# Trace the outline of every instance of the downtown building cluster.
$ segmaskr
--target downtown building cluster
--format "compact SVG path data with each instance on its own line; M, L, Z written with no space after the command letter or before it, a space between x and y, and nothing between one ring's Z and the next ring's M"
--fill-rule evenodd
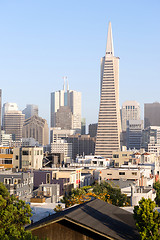
M139 200L143 197L148 198L155 199L156 194L153 190L153 185L155 181L159 180L160 164L160 103L146 103L144 109L144 122L141 118L140 104L136 101L130 100L124 102L120 109L119 100L119 57L114 57L114 50L111 23L109 23L106 50L105 55L101 60L101 93L98 122L89 125L89 133L86 135L85 124L85 119L82 119L81 112L81 93L74 90L69 90L68 82L64 81L64 85L63 90L55 91L51 93L50 111L50 135L47 121L39 116L38 111L38 106L34 105L28 104L24 110L20 111L16 103L4 103L1 112L1 90L0 93L0 115L2 111L1 143L0 150L0 181L6 185L11 194L15 194L20 199L36 204L51 203L55 204L59 202L62 197L73 189L94 184L94 183L103 181L115 183L131 200L132 206L137 205Z

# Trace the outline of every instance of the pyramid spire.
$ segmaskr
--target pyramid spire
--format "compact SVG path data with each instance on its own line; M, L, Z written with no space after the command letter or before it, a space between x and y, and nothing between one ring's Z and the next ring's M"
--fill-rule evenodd
M112 31L111 22L109 22L108 31L107 39L106 54L107 57L114 56L114 49L113 44Z

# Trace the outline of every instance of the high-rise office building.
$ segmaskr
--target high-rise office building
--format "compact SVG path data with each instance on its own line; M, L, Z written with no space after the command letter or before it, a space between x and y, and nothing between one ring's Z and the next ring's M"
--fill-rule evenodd
M73 129L73 115L70 108L67 106L60 106L60 107L55 114L56 120L56 127L59 127L63 129Z
M143 121L141 120L128 120L127 123L126 140L127 138L127 148L130 149L135 149L139 150L141 146L141 142L143 126Z
M73 114L73 129L75 129L77 133L81 133L81 92L79 92L72 90L68 90L67 93L68 100L67 104L70 108Z
M3 104L2 113L2 127L4 127L4 117L5 113L7 113L9 111L18 111L18 105L15 103L7 103L9 102Z
M89 135L92 137L96 137L97 133L97 131L98 123L92 123L94 124L90 124L89 127Z
M70 108L71 112L73 115L73 129L77 130L75 131L77 132L81 132L81 93L76 91L70 90L69 91L68 84L67 85L67 90L65 90L65 82L64 85L64 89L59 91L53 92L51 94L51 127L55 127L57 126L56 114L60 107L67 106ZM58 126L61 127L63 130L63 126ZM65 107L64 110L66 110Z
M5 103L3 106L3 130L5 130L6 134L12 134L12 138L14 141L18 141L21 140L22 136L22 129L25 117L25 116L22 112L18 110L18 107L16 103Z
M126 131L127 127L127 121L130 120L140 120L140 106L138 102L136 101L125 101L122 105L121 113L122 127L122 131Z
M26 107L22 112L24 115L25 113L25 119L27 119L35 115L38 116L38 106L36 105L31 104L27 104Z
M37 141L38 141L40 145L47 145L49 142L49 130L48 125L46 120L38 116L35 115L30 118L29 118L24 121L23 130L23 138L33 138Z
M85 135L86 133L86 120L87 119L83 118L81 120L81 135Z
M149 126L142 131L142 137L141 146L143 149L144 147L146 151L149 152L157 154L159 157L160 155L160 126Z
M75 134L75 130L71 129L67 129L55 128L51 128L50 131L50 143L54 143L62 139L66 139L69 135L73 135Z
M127 146L128 148L128 142L127 138L128 138L126 131L127 131L127 121L132 120L140 120L140 106L138 102L136 101L126 101L122 104L121 113L121 121L122 127L121 144L123 146Z
M159 102L155 102L153 103L148 103L144 104L144 128L148 127L149 126L160 126L160 104Z
M113 41L112 36L111 21L109 24L107 42L106 52L105 56L101 61L101 95L99 115L96 141L95 154L100 155L104 157L112 157L112 152L120 149L120 141L121 123L120 119L119 96L119 57L115 57L114 54Z
M72 155L73 159L75 159L77 155L94 155L95 149L95 138L90 137L90 135L86 135L74 134L76 135L71 135L66 138L66 139L68 143L72 143Z

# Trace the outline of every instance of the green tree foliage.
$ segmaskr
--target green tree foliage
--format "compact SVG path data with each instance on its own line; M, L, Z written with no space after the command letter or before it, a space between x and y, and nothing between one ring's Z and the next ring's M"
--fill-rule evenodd
M155 206L155 202L154 202L150 199L141 198L143 199L139 201L139 206L135 206L134 209L134 218L136 221L136 225L139 232L142 240L159 240L160 238L159 232L160 224L160 213L157 212L159 211L154 211Z
M154 188L156 191L156 196L155 200L157 205L160 206L160 182L158 181L154 183Z
M57 205L56 206L54 209L55 212L59 212L63 210L61 205L59 204Z
M93 192L97 195L104 193L108 193L106 195L106 201L112 204L120 207L125 206L126 206L130 205L130 201L128 197L124 194L122 194L120 188L118 187L113 186L110 184L104 181L102 182L100 183L102 184L96 184L93 189Z
M63 197L63 198L62 202L65 203L66 208L76 204L80 204L84 202L83 198L82 200L83 196L87 195L86 194L86 190L82 188L75 188L77 189L72 189L70 193L67 196Z
M113 204L117 206L126 206L130 205L128 197L124 194L122 194L120 189L116 187L116 188L111 186L109 183L103 182L100 185L98 184L95 185L91 192L91 187L87 188L85 187L77 189L72 189L72 191L68 195L63 198L63 202L65 203L66 207L69 207L75 204L80 204L90 200L94 198L97 198L107 202Z
M5 198L9 197L9 193L7 189L1 181L0 183L0 195L4 198Z
M30 218L32 215L30 206L23 201L19 200L14 196L9 196L9 194L5 186L1 183L0 184L0 239L7 240L33 240L37 239L36 237L32 237L32 234L24 229L24 226L30 223Z

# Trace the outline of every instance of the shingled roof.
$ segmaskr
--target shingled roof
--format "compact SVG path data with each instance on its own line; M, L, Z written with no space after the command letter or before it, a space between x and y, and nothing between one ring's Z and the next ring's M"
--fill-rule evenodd
M127 211L113 205L105 202L98 199L95 199L91 201L68 209L58 213L52 215L39 221L34 224L30 225L27 229L31 230L43 227L43 225L49 224L63 220L70 221L73 223L78 224L82 227L89 229L99 234L104 237L104 236L119 240L126 239L126 240L139 239L139 235L136 229L135 222L133 218L133 214L128 212Z

